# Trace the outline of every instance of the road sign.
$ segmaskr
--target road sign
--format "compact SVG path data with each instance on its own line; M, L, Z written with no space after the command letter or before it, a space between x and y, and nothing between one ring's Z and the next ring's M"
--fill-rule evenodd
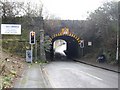
M19 24L1 24L1 34L5 34L14 35L21 35L21 25Z
M63 30L61 31L63 35L64 34L69 34L69 28L65 28L67 27L61 29Z
M30 43L31 44L35 44L35 32L31 31L30 34L30 38L29 36L30 40L29 39Z
M81 48L84 48L84 40L81 40L80 45Z
M88 46L92 46L92 42L88 42Z
M32 51L30 50L26 50L26 62L31 62L32 64Z

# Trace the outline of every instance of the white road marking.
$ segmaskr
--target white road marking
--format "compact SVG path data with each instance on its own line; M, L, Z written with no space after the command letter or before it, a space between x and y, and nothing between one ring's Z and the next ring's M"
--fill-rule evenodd
M49 75L47 72L47 69L46 71L44 67L44 72L49 80L49 82L50 82L52 87L55 88L55 86L53 82L52 83L52 79L51 81Z
M86 72L80 71L78 71L80 75L82 73L87 75L91 77L99 80L104 80L98 77L93 75Z
M87 74L87 75L99 80L104 80L98 77L85 72L81 71L79 72L86 74Z
M98 77L88 73L83 71L79 71L71 68L65 68L63 69L68 69L73 71L74 72L72 73L77 72L77 74L81 74L82 73L87 75L91 77L99 80L104 80Z
M39 64L39 70L41 75L42 73L41 77L42 75L42 79L44 82L45 85L46 83L43 76L42 71L40 66Z

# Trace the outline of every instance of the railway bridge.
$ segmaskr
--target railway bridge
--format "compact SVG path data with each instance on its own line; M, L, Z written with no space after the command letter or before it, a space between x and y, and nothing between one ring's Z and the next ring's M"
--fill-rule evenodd
M81 57L80 56L80 43L81 41L79 37L72 33L71 33L69 29L65 27L66 28L62 28L61 30L62 31L58 33L53 35L50 39L51 43L51 56L53 59L54 55L54 49L55 45L54 47L55 43L54 45L55 41L60 40L64 40L66 43L66 50L64 51L68 59L75 58Z

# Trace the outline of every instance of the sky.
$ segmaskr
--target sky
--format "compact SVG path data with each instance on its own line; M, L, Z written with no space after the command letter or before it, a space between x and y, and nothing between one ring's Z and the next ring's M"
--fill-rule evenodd
M78 20L82 20L86 19L89 13L90 12L94 11L96 9L100 6L105 2L107 1L111 1L109 0L42 0L42 2L44 6L44 10L49 12L47 13L49 14L53 14L53 15L62 19L67 19Z
M42 3L43 1L44 9L45 9L51 14L55 15L56 17L60 17L62 19L75 19L73 20L78 19L85 19L87 16L87 12L93 11L94 10L104 2L102 1L106 1L104 0L43 0Z
M56 17L57 18L67 20L82 20L86 19L90 12L93 12L95 10L105 2L110 1L111 1L113 0L19 0L22 1L31 1L32 3L36 3L40 2L39 3L41 2L43 5L43 16L45 19L48 15L49 16L52 18ZM114 0L114 1L118 1L119 0Z

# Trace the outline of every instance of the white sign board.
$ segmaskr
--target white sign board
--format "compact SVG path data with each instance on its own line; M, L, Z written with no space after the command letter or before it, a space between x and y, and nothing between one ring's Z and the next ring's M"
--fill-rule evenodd
M80 45L81 48L84 48L84 40L81 40Z
M9 34L12 35L10 34L15 35L21 35L21 25L19 24L1 24L1 34Z
M92 42L88 42L88 46L92 46Z

